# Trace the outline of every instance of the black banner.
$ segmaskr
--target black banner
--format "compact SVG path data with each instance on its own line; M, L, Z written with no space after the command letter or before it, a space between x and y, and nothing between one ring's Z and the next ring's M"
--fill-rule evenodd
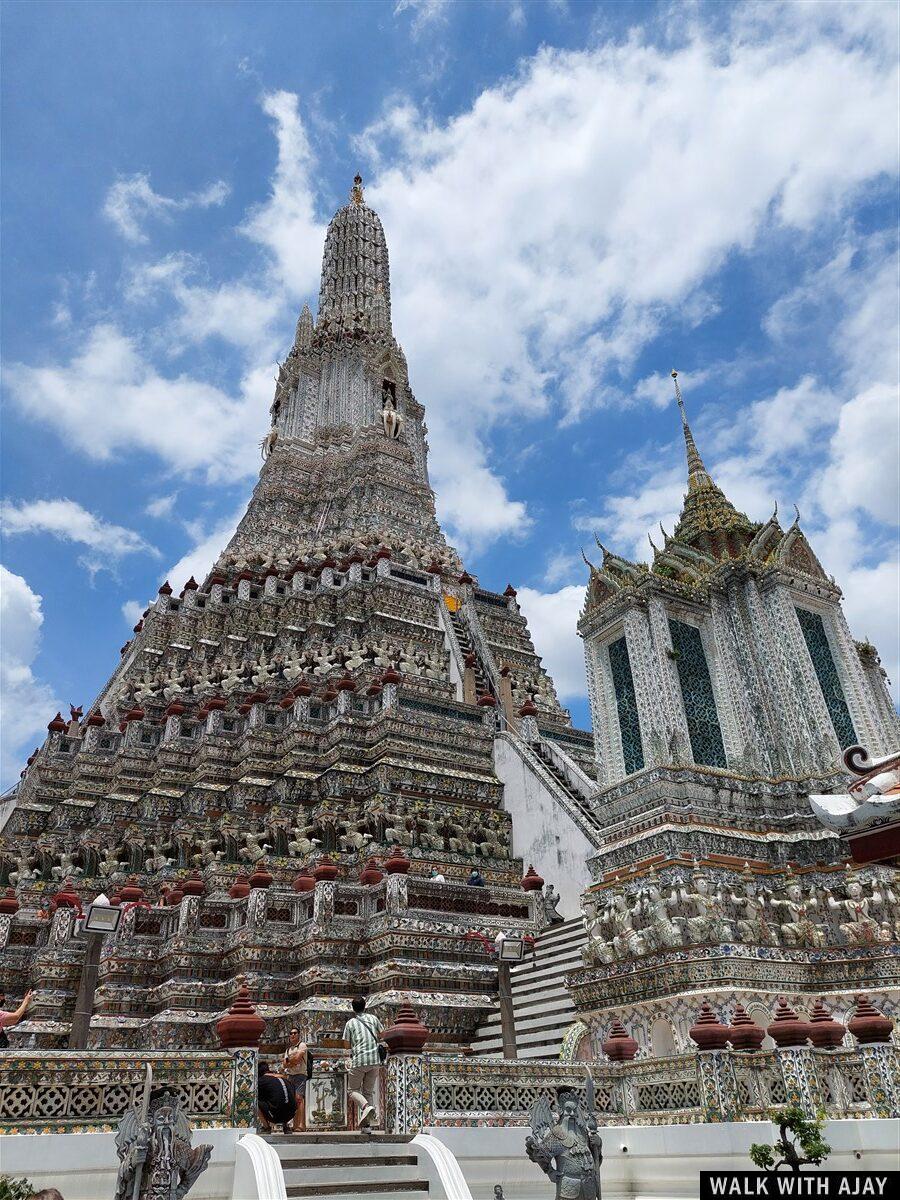
M811 1197L823 1200L854 1200L859 1197L868 1200L893 1200L900 1195L900 1171L833 1171L804 1169L799 1174L786 1169L775 1172L759 1171L700 1172L700 1200L727 1200L731 1198L762 1198L766 1200L778 1200L782 1197Z

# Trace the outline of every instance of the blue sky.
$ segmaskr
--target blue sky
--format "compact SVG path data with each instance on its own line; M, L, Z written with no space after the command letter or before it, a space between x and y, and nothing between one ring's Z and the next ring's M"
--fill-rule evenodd
M41 4L3 5L3 782L10 782L59 705L90 702L110 673L139 613L162 579L201 575L227 540L255 480L276 362L285 355L301 302L316 299L324 228L358 168L385 226L392 258L395 327L430 428L432 478L445 528L487 587L517 586L537 643L578 723L588 721L576 621L585 577L579 551L599 536L626 556L647 557L647 532L676 519L685 475L668 370L678 366L700 450L731 498L757 520L797 503L813 547L844 589L852 630L873 639L897 681L898 31L894 4L767 5L379 2L355 4Z

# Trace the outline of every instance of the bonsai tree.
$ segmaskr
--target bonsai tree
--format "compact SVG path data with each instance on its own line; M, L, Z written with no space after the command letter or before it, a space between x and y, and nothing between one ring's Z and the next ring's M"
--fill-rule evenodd
M779 1129L779 1136L773 1145L756 1143L751 1145L749 1152L751 1159L756 1166L767 1171L777 1171L784 1166L795 1173L799 1173L803 1165L819 1165L828 1155L832 1147L822 1138L822 1128L826 1119L824 1112L817 1112L815 1119L809 1119L799 1106L792 1105L780 1110L774 1110L770 1115L770 1119Z

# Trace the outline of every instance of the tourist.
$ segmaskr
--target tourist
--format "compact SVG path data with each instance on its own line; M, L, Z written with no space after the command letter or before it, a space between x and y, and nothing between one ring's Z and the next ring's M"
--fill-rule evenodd
M357 1106L358 1117L357 1124L360 1130L374 1128L377 1116L377 1098L382 1072L382 1062L387 1050L380 1041L382 1026L377 1017L365 1011L365 998L357 997L352 1000L351 1005L354 1015L345 1023L342 1037L350 1043L350 1064L347 1076L348 1095Z
M289 1042L282 1059L282 1073L294 1083L296 1108L293 1129L298 1130L305 1126L305 1089L308 1076L308 1047L306 1042L301 1039L300 1032L297 1028L292 1028L289 1033Z
M478 868L473 867L467 880L467 886L484 887L486 886L485 879L477 869Z
M14 1010L5 1010L3 1006L6 1000L5 993L0 992L0 1049L8 1048L9 1044L6 1030L18 1024L24 1016L30 1004L33 993L29 989L18 1008Z
M28 1200L64 1200L62 1195L56 1187L49 1187L32 1194Z
M429 878L432 882L439 883L445 883L446 881L445 876L435 867L431 870Z
M282 1074L270 1071L267 1063L261 1061L258 1065L258 1084L257 1089L258 1109L261 1131L265 1133L271 1133L275 1125L281 1125L284 1134L293 1133L292 1123L296 1107L295 1093L293 1081Z

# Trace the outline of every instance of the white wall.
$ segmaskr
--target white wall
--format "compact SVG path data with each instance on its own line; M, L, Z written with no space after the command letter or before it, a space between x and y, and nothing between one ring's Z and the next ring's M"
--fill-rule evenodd
M115 1133L32 1134L0 1135L0 1171L14 1177L26 1176L36 1188L57 1187L66 1200L113 1200L119 1162L115 1146ZM199 1178L189 1194L190 1200L232 1200L236 1142L248 1131L242 1128L194 1129L192 1145L213 1144L213 1151L208 1168Z
M559 910L566 918L579 915L581 897L591 879L587 863L596 850L580 829L558 804L555 797L531 771L510 740L498 737L494 742L495 769L504 786L504 806L513 818L513 855L522 858L525 868L532 864L546 882L554 884L561 897Z
M747 1155L750 1143L771 1141L776 1130L767 1121L713 1124L602 1127L604 1161L601 1172L603 1200L677 1200L699 1196L699 1174L701 1170L755 1170ZM440 1128L426 1130L445 1144L456 1157L475 1200L493 1200L494 1184L502 1184L508 1200L547 1200L554 1192L544 1173L525 1156L526 1128ZM896 1170L900 1121L866 1119L828 1122L823 1135L833 1151L822 1167L829 1170Z

